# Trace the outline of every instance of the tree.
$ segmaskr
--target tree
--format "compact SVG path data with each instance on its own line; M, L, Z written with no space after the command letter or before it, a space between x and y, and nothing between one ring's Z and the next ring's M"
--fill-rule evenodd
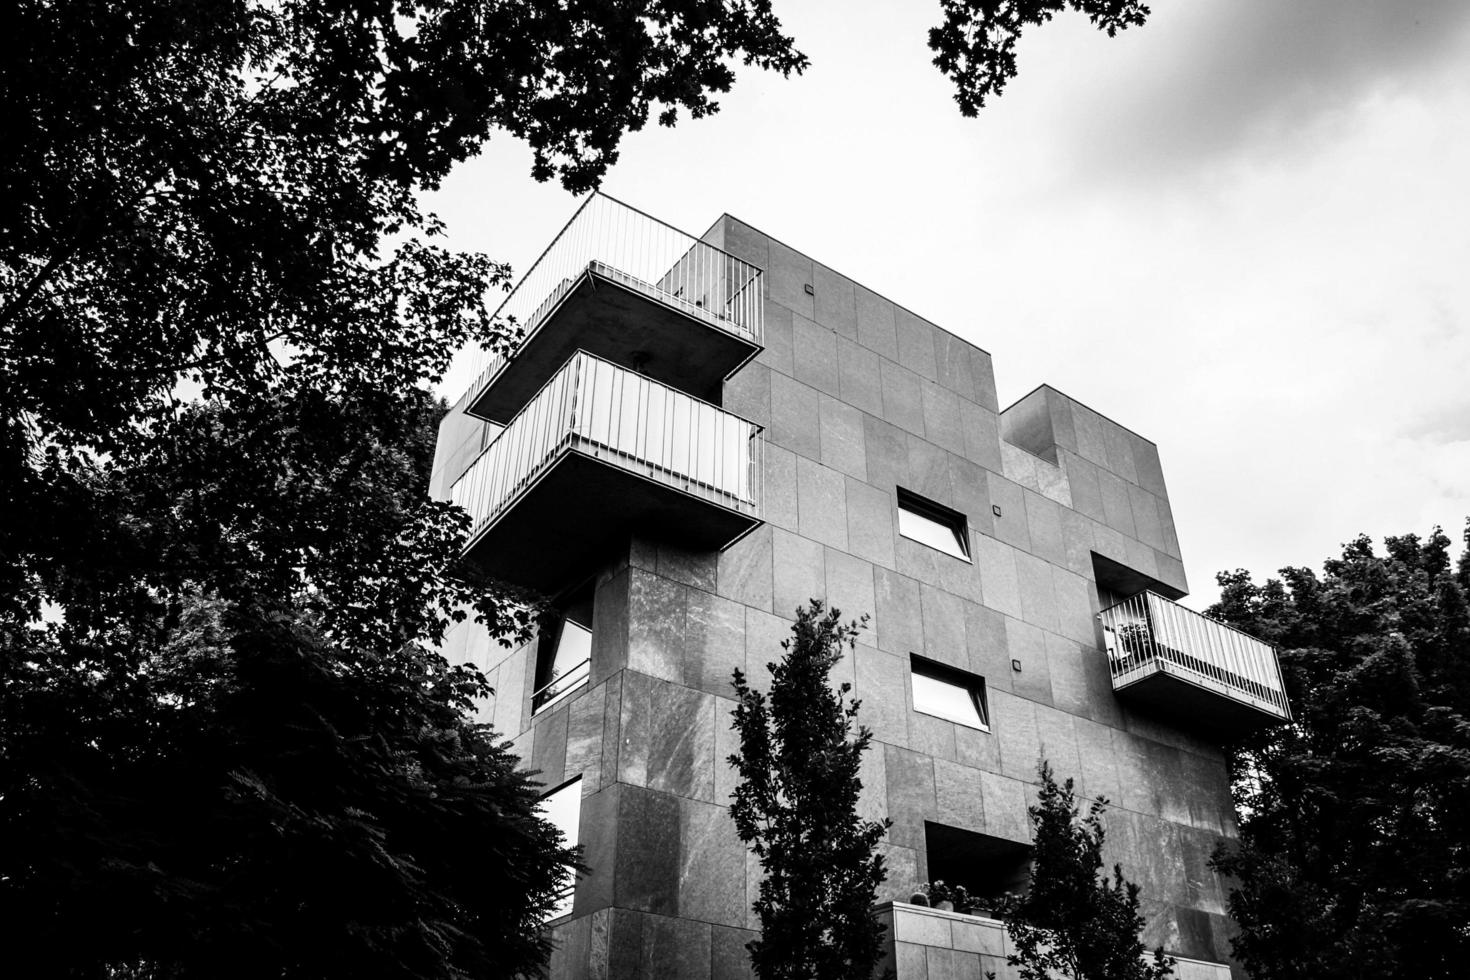
M421 395L410 403L279 399L241 411L217 404L184 409L167 442L123 454L85 474L89 491L68 509L95 551L46 564L44 584L67 614L55 622L4 627L0 643L0 910L23 974L158 977L530 976L549 952L540 927L576 857L536 813L538 788L492 731L468 721L467 710L488 691L478 671L449 664L435 651L448 621L467 615L456 603L478 598L471 582L438 579L459 553L464 515L424 496L440 403ZM530 610L493 608L500 631L525 633Z
M935 52L934 64L956 84L955 100L964 116L976 116L990 96L1000 96L1007 82L1017 74L1016 47L1026 26L1047 24L1058 13L1068 8L1087 14L1094 26L1112 36L1131 26L1143 25L1151 10L1140 0L939 0L944 22L929 32L929 48Z
M284 390L401 392L438 381L454 351L469 340L500 350L516 342L515 324L492 324L484 293L508 285L510 270L482 255L451 252L435 242L443 229L415 201L498 129L527 140L534 154L533 174L579 192L593 186L617 157L620 138L656 113L661 124L712 113L733 82L732 59L788 73L806 66L763 0L572 0L554 5L534 0L128 0L21 0L6 20L13 53L0 64L0 97L9 115L0 164L0 481L8 497L0 523L0 599L13 615L36 615L43 602L31 566L68 530L49 505L65 493L31 464L44 451L113 453L130 440L152 438L171 416L179 383L235 405Z
M1034 856L1028 892L1022 896L1006 896L1000 903L996 914L1005 924L1016 952L1008 957L1009 964L1020 968L1021 980L1051 980L1057 976L1080 980L1169 980L1175 961L1156 948L1149 963L1139 934L1145 923L1139 911L1139 886L1125 880L1120 864L1114 866L1111 880L1102 870L1105 829L1102 817L1107 800L1094 801L1081 819L1072 778L1059 785L1045 760L1037 767L1041 783L1037 803L1027 808L1034 832Z
M876 888L887 877L882 856L874 853L890 823L864 820L858 814L860 758L871 742L871 731L856 723L860 702L846 699L852 687L846 682L833 689L829 674L846 650L854 649L860 624L842 624L837 608L826 612L818 599L798 611L792 638L783 642L784 656L767 666L772 675L769 696L752 688L738 668L733 679L738 704L732 715L741 750L729 759L740 778L730 810L740 836L759 859L765 875L753 906L761 921L762 936L748 944L753 968L761 980L868 980L880 955L884 928L873 919Z
M1437 979L1461 976L1470 946L1470 710L1470 546L1453 563L1448 538L1437 528L1425 539L1413 534L1387 538L1381 554L1367 537L1356 538L1317 572L1294 566L1258 585L1245 570L1220 574L1221 598L1210 614L1276 644L1294 716L1292 724L1265 731L1234 746L1231 760L1238 811L1242 814L1239 849L1217 855L1217 869L1237 879L1228 903L1241 930L1233 951L1258 980L1340 977Z
M459 565L466 516L425 496L438 405L424 395L464 341L503 350L516 343L518 324L492 322L484 294L509 283L509 269L481 255L450 252L416 198L499 129L531 144L534 175L579 192L597 184L629 129L714 112L738 61L789 73L805 66L763 0L650 0L625 3L456 0L21 0L7 19L12 54L0 66L7 125L0 170L0 697L0 900L35 948L56 954L46 970L165 976L240 974L435 976L532 971L545 950L538 914L571 858L530 810L535 796L494 737L461 717L485 682L434 653L448 625L470 610L498 635L524 630L532 614L516 594Z

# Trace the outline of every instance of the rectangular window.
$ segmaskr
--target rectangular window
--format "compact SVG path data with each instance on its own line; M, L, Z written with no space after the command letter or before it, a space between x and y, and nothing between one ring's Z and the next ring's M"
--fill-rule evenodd
M902 488L897 489L899 512L899 531L902 536L966 561L970 560L969 553L967 523L964 515L914 494Z
M549 616L542 624L538 646L532 705L533 714L551 707L583 687L589 679L592 635L593 588L590 583L561 605L560 611Z
M573 847L578 844L581 798L581 777L579 776L543 796L538 806L538 814L562 832L565 846ZM554 918L570 913L572 909L575 882L573 878L558 895L557 903L549 918Z
M913 703L917 711L983 731L989 731L984 681L981 677L914 656L911 660Z

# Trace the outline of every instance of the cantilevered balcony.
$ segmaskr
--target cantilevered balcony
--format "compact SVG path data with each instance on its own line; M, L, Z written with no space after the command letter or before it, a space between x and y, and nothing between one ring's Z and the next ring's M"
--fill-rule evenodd
M1100 612L1115 693L1121 698L1227 736L1242 734L1264 726L1290 720L1291 714L1275 649L1270 645L1177 604L1153 592L1145 590Z
M497 578L542 591L554 591L636 531L692 549L718 550L758 525L762 438L758 425L581 350L560 366L453 486L450 498L469 512L473 521L468 556Z
M706 398L718 398L721 382L760 351L763 337L763 283L761 270L715 247L600 193L591 195L496 311L497 318L513 320L525 336L510 358L485 351L476 359L467 412L498 424L507 423L578 348L659 381Z

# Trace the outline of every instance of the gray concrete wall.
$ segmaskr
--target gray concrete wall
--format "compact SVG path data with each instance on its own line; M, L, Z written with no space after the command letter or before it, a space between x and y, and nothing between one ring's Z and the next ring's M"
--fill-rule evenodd
M1089 797L1108 797L1109 856L1143 886L1148 942L1200 960L1224 960L1229 929L1221 883L1205 864L1214 846L1236 833L1220 746L1128 710L1114 697L1099 639L1092 555L1101 554L1181 591L1186 585L1157 451L1153 444L1048 387L1000 413L990 354L728 216L705 237L766 270L766 350L725 385L724 406L766 426L764 526L721 554L693 555L637 539L598 572L592 677L586 691L532 719L529 700L535 646L506 651L467 624L449 638L448 653L486 669L497 695L483 711L550 785L582 775L582 839L593 874L579 885L573 916L559 926L555 977L745 977L739 949L751 936L758 870L736 838L726 808L733 788L730 672L739 665L760 685L798 606L814 596L871 621L862 643L838 673L853 684L876 740L864 763L863 812L894 821L885 850L891 875L880 898L903 899L930 876L923 844L925 820L1025 842L1037 762L1043 755ZM988 686L992 733L966 728L912 710L911 653L980 674ZM968 519L973 564L898 536L895 489L901 486L961 512ZM449 419L440 438L445 476L469 463L476 424Z

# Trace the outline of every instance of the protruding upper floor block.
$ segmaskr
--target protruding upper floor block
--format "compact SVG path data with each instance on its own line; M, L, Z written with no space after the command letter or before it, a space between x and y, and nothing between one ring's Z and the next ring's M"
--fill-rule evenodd
M578 348L705 400L718 401L723 381L762 349L764 307L762 269L597 191L590 196L497 310L496 317L513 320L525 336L509 358L486 351L477 363L465 409L470 414L501 425L510 421Z

